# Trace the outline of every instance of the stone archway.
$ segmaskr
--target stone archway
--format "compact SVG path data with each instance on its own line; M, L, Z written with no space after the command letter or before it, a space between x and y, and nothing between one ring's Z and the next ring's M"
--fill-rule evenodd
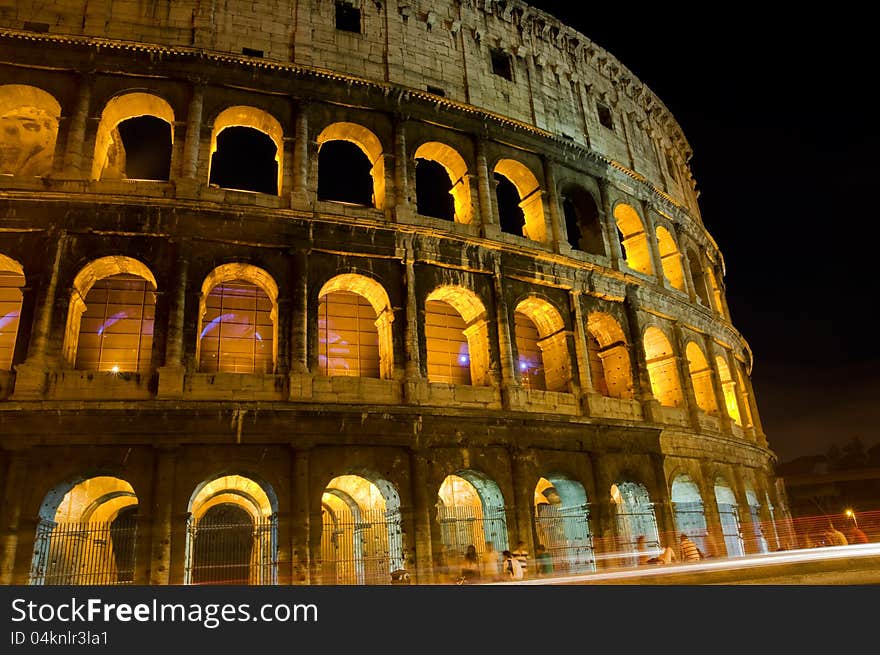
M579 573L596 570L592 536L589 523L589 506L585 490L581 483L560 474L550 474L540 478L535 489L535 531L537 535L536 551L540 543L550 556L554 573Z

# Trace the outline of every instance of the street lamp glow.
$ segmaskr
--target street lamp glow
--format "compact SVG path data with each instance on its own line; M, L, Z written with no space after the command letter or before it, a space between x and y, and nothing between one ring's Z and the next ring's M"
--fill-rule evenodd
M111 369L111 372L114 373L114 374L119 372L119 370L120 370L118 365L114 365Z

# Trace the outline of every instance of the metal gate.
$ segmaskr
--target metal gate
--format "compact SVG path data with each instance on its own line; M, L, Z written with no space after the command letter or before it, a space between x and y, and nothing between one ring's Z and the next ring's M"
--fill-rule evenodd
M596 570L592 538L589 525L589 512L587 504L569 507L542 504L537 506L535 522L538 539L552 558L554 573L576 573Z
M371 584L391 584L391 572L403 568L402 545L402 531L399 511L387 512L383 510L360 510L355 514L349 511L333 514L325 508L323 512L322 557L322 584L350 585Z
M718 508L722 531L728 557L738 557L744 555L744 549L739 516L737 506L725 503L718 503Z
M38 525L29 585L107 585L130 584L134 578L136 531L136 518L111 522L57 523L44 520Z
M185 584L269 585L277 583L277 517L274 515L266 519L217 523L201 521L189 517L187 524L188 537L185 576Z
M491 542L495 551L500 553L509 548L506 526L506 513L504 508L494 508L484 511L482 507L472 506L451 506L439 505L437 519L440 526L441 542L444 548L444 564L452 575L457 575L456 569L463 558L468 546L474 546L481 561L486 550L486 541Z
M707 553L705 538L708 531L705 517L704 506L702 502L673 502L676 527L678 533L685 533L703 553Z
M621 510L619 506L615 517L617 529L616 534L617 539L616 550L620 556L619 563L626 566L634 566L638 564L638 537L642 535L645 537L645 546L649 549L659 549L661 545L657 528L653 505L643 506L634 507L630 510Z

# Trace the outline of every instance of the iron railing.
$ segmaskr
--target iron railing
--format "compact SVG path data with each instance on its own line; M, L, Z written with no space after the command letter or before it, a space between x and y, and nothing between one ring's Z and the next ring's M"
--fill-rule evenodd
M132 583L134 578L136 531L136 521L111 522L56 523L44 520L38 525L29 584L36 585L112 585Z
M258 521L214 522L197 521L190 517L187 528L188 537L185 576L185 584L271 585L277 583L277 518L273 516Z

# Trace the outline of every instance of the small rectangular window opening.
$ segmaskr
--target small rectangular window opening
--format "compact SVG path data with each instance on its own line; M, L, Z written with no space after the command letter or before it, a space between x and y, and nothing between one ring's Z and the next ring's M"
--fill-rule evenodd
M50 25L47 23L29 21L25 21L23 25L23 29L25 30L44 33L49 31Z
M247 56L258 57L264 57L264 51L262 50L255 49L244 47L242 49L242 54Z
M335 11L336 29L356 33L361 33L361 13L359 8L347 2L337 1L335 5Z
M600 124L610 130L614 130L614 125L611 111L609 107L600 103L597 103L597 112Z
M427 91L432 94L445 97L446 94L444 89L442 88L430 85L427 85Z
M509 55L502 50L498 49L492 49L490 52L492 68L493 73L508 80L512 80L513 78L511 62Z

